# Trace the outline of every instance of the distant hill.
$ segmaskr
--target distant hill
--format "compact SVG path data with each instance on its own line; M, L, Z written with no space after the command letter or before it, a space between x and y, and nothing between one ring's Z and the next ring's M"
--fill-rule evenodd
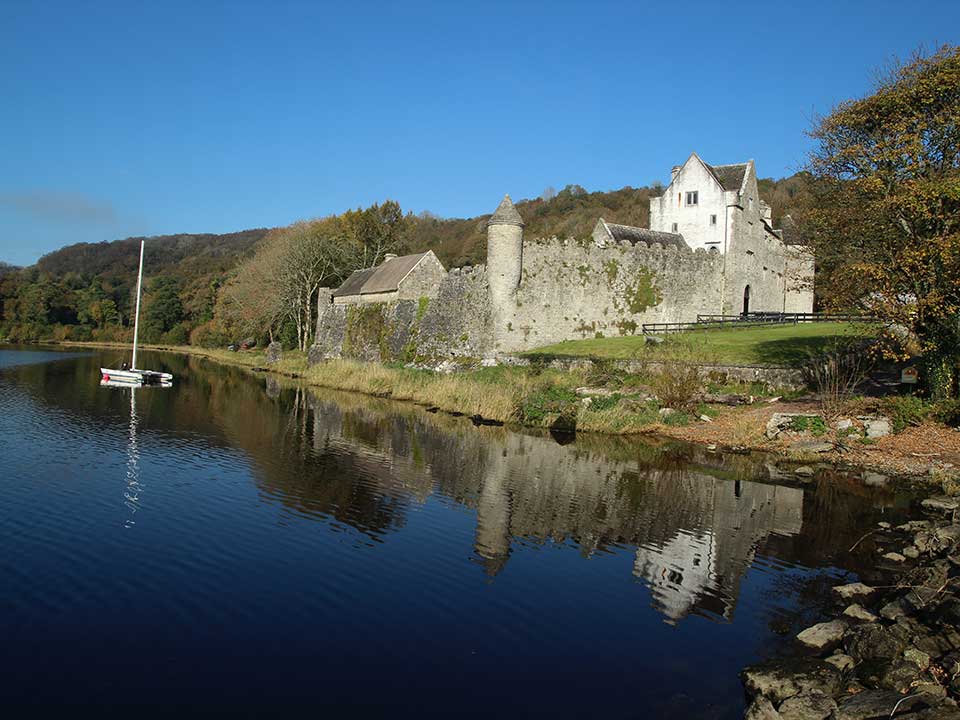
M182 234L146 237L136 237L97 243L80 243L67 246L41 257L36 266L40 272L60 276L71 272L86 276L96 276L137 271L140 241L147 239L145 262L151 275L161 274L181 265L186 259L196 272L198 263L202 266L232 264L238 257L246 255L270 230L260 228L225 234Z

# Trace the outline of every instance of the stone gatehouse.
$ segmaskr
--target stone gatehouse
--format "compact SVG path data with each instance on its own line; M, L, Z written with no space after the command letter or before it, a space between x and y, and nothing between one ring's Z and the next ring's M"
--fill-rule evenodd
M433 362L452 357L492 358L499 354L522 351L565 340L639 334L644 323L695 321L698 314L738 314L751 311L811 312L813 304L813 261L803 247L786 243L781 232L772 228L770 207L759 198L754 162L711 166L693 152L683 165L673 168L671 181L661 196L650 199L650 229L609 223L600 217L590 238L524 238L524 222L507 195L487 223L487 265L446 271L427 255L388 259L380 268L358 271L338 291L321 291L316 343L311 354L314 359L346 356L380 361ZM407 270L416 299L398 283L374 283L372 297L360 297L354 290L372 277L400 277L400 270Z

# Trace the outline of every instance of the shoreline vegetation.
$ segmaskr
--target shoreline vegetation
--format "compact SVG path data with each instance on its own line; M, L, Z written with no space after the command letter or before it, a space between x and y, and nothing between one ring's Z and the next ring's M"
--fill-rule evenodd
M561 433L583 432L613 435L657 435L705 445L712 449L768 452L799 463L842 463L899 475L922 476L937 484L960 467L960 432L927 418L910 396L885 400L855 399L846 412L853 418L851 426L840 430L821 419L817 399L801 393L782 392L761 383L720 384L699 379L695 365L677 364L674 369L642 376L623 373L602 362L583 370L560 370L538 363L523 367L484 367L452 373L352 360L328 360L309 367L305 353L288 351L277 361L269 364L265 350L240 351L148 344L141 349L193 356L254 371L278 374L308 385L416 404L430 411L466 416L478 424L500 424L546 429ZM891 418L892 434L876 439L867 437L863 418L881 413ZM771 420L789 414L810 416L810 421L790 425L771 439L768 431ZM128 350L126 344L55 341L43 344L64 347Z

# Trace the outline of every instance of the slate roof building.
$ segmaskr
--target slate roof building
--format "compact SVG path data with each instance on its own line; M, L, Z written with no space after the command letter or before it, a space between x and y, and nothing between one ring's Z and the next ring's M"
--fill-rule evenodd
M609 223L601 217L598 221L592 233L593 238L598 247L605 247L610 241L627 241L633 243L644 242L650 245L657 243L666 246L689 249L681 234L662 232L638 227Z
M390 302L400 300L415 300L421 297L436 297L440 285L446 274L446 270L431 250L427 252L403 256L386 255L384 262L378 266L354 271L339 288L332 293L333 303L337 305Z

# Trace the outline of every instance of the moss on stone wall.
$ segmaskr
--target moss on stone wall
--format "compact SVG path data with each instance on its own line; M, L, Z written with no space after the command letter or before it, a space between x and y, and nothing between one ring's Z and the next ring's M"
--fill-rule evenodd
M604 264L604 270L611 288L616 281L619 273L619 263L616 259L612 259Z
M385 341L388 331L388 324L384 314L385 305L379 304L357 305L348 308L346 316L346 329L343 345L343 353L348 356L363 357L367 354L363 350L375 347L379 349L380 359L384 361L388 359L385 355L389 355Z
M633 314L640 314L649 308L657 306L662 300L661 293L654 283L655 274L647 268L642 268L637 271L634 281L625 288L624 295L627 309Z

